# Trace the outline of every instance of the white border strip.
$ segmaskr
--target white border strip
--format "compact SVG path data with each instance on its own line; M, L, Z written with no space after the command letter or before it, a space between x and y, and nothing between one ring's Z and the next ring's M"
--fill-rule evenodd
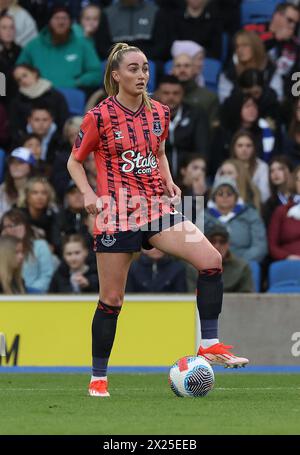
M31 294L29 295L1 295L0 300L0 305L2 301L3 302L73 302L89 302L93 303L98 302L99 296L95 294L81 295L65 295L55 294L43 295ZM123 300L133 302L140 302L142 301L147 302L151 301L156 302L170 302L170 303L183 301L188 302L196 302L196 296L192 294L145 294L127 294Z

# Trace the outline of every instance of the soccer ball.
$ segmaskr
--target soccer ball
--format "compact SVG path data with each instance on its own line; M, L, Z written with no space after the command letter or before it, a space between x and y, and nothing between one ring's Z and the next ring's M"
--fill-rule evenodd
M169 375L169 383L172 390L178 397L201 397L207 395L214 385L214 373L210 365L203 357L197 356L188 356L180 359L171 367Z

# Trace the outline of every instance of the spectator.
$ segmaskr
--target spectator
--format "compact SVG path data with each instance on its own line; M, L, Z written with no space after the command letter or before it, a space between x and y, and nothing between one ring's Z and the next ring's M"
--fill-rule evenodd
M88 250L83 237L77 234L73 234L66 238L63 245L63 261L55 272L50 284L49 291L51 293L98 293L98 287L99 289L97 270L92 268L87 264Z
M84 167L87 175L87 177L89 184L94 191L96 192L97 184L97 171L93 154L89 154L84 163Z
M246 168L251 178L252 182L260 192L260 199L263 204L270 197L269 176L269 169L267 164L256 156L256 148L254 139L250 133L246 131L240 130L234 136L232 140L230 149L232 158L239 160Z
M29 149L35 160L34 175L44 177L49 177L51 173L51 168L46 162L41 159L41 149L42 145L40 137L34 133L28 133L23 136L20 141L22 147Z
M277 207L272 215L268 230L269 248L271 256L273 260L282 260L286 259L293 260L300 260L300 201L296 202L290 199L288 203ZM294 176L294 187L295 185L294 193L300 198L300 165L294 171L293 178Z
M40 293L47 292L54 270L54 264L52 254L46 241L42 239L35 239L34 232L26 216L23 212L17 209L12 209L4 214L2 218L0 227L1 235L10 235L18 239L22 240L23 245L24 257L25 257L22 268L22 276L25 284L26 292L31 293Z
M8 15L0 16L0 71L5 75L6 81L6 97L8 97L3 100L9 103L13 94L16 89L16 85L11 75L12 70L19 55L22 48L15 43L15 26L14 21L12 17Z
M291 119L290 120L287 133L284 136L282 149L283 149L285 154L290 158L294 165L300 165L300 98L296 98L294 101Z
M61 141L61 137L57 128L57 126L53 119L53 115L48 106L41 104L31 108L27 121L26 132L30 134L33 133L39 137L41 141L41 152L40 159L47 162L50 166L52 164L55 158L56 153ZM24 135L24 132L19 132L19 136Z
M295 65L299 59L300 51L299 42L296 36L297 27L299 23L300 15L298 7L289 2L283 2L278 4L274 12L271 22L268 24L263 24L263 23L246 25L244 29L257 32L262 40L271 59L277 68L277 72L280 74L289 82L291 73L295 71ZM289 89L286 94L290 93Z
M101 15L101 11L100 7L94 4L89 4L83 8L80 14L80 24L75 28L76 24L73 25L73 29L77 30L78 35L90 39L94 44L94 37L97 30L99 26Z
M263 207L263 216L266 226L268 226L272 215L274 211L278 206L287 204L291 198L294 202L298 202L298 197L292 194L292 176L293 166L289 159L285 156L277 156L270 162L269 169L269 183L271 192L271 196L265 203Z
M222 256L224 292L237 293L248 293L253 292L254 288L251 270L247 262L242 259L237 257L230 251L229 240L229 234L225 227L217 225L215 225L211 230L207 232L207 238Z
M267 239L264 225L256 209L243 203L239 198L238 189L234 180L227 177L220 177L215 183L212 190L211 199L208 203L208 207L205 211L205 232L208 232L215 224L222 224L226 226L230 236L230 248L234 255L247 261L254 260L261 263L267 253Z
M275 133L269 120L262 117L257 101L252 96L246 95L241 95L232 100L229 106L228 100L223 104L221 114L222 124L225 129L227 128L233 134L240 129L244 129L252 134L255 140L258 157L267 162L271 159L272 155L276 150L276 140ZM227 115L229 111L231 115Z
M23 8L18 5L16 0L0 0L0 13L4 13L12 17L14 20L16 31L16 43L22 47L23 47L37 35L37 29L36 24L34 20L28 12Z
M174 259L155 248L150 249L152 250L143 250L139 258L132 263L129 272L127 281L126 292L153 293L160 293L173 292L182 293L187 291L186 276L185 268L184 264L179 261Z
M238 79L241 74L248 69L255 69L261 72L262 75L263 85L273 88L276 93L279 100L283 100L283 83L281 75L277 74L277 69L275 65L268 56L262 42L256 33L244 30L240 30L235 36L234 41L234 55L232 60L224 71L220 74L218 89L219 99L221 103L230 96L232 90L238 86Z
M40 32L38 36L27 45L23 50L17 62L18 64L22 64L26 63L40 70L41 77L51 81L55 87L75 87L89 90L99 85L101 78L101 65L96 53L91 44L87 39L76 36L71 27L71 18L67 8L62 7L58 7L53 9L48 25Z
M237 186L239 195L243 203L254 206L260 212L261 204L260 195L259 191L256 186L252 183L250 175L248 169L240 162L242 161L232 158L224 161L220 167L216 175L216 181L221 177L227 177L234 180Z
M216 1L198 0L185 0L186 8L175 15L175 23L176 39L181 40L190 40L195 42L204 47L209 58L221 59L222 55L222 39L223 25L219 9Z
M157 92L157 97L161 103L169 106L170 110L170 118L169 136L166 142L166 150L174 175L178 175L177 174L181 161L184 157L185 153L200 153L205 156L207 153L209 145L208 128L208 124L206 116L204 112L194 107L190 106L183 101L184 97L184 90L181 84L177 78L171 75L166 75L160 81Z
M96 46L99 56L103 59L107 59L109 51L113 44L124 41L130 45L139 47L147 56L151 60L167 61L170 57L170 49L173 38L173 32L171 28L171 22L168 14L158 8L154 3L141 0L121 0L111 5L103 11L98 30L95 37Z
M193 75L194 79L199 87L205 87L205 81L203 73L203 69L205 57L205 49L200 45L192 41L187 40L183 41L175 40L172 45L171 50L171 54L173 59L180 55L185 54L189 55L192 59L193 63Z
M41 237L46 239L52 248L52 250L59 246L60 240L60 233L58 229L57 209L55 203L55 193L53 188L45 178L41 177L32 177L26 184L23 192L20 196L17 205L27 216L31 225L35 226L36 229Z
M187 54L181 54L174 58L172 73L182 84L184 88L184 102L191 105L204 110L209 120L210 128L218 119L218 115L219 105L217 95L206 88L198 86L195 80L195 75L193 59Z
M0 264L0 294L24 294L25 292L24 286L22 278L22 265L24 257L23 251L23 247L22 242L14 237L10 236L2 236L0 239L0 255L1 259Z
M65 124L63 130L61 141L57 150L55 154L50 181L53 186L56 190L57 197L60 203L63 203L64 195L70 181L70 175L67 169L67 162L71 152L74 143L79 132L82 121L82 117L78 116L75 116L68 119Z
M16 205L18 199L24 189L26 183L32 174L35 165L35 161L29 149L22 147L14 149L8 158L8 167L5 174L5 180L0 186L0 217L11 208Z
M9 126L8 117L5 106L0 102L0 149L2 148L7 149L10 141L9 130Z
M32 108L41 105L47 105L53 114L53 119L58 128L60 131L69 115L68 107L64 96L58 91L54 89L50 81L41 78L38 69L26 64L16 66L13 72L14 79L18 85L18 90L10 102L10 124L13 131L25 130L29 114Z

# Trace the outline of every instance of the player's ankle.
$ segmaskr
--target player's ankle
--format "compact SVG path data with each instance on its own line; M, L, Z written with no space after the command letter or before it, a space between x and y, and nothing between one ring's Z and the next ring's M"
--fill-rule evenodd
M107 381L107 376L96 376L92 375L91 378L91 382L93 381L97 381L102 380Z
M205 349L206 349L218 343L219 343L219 339L218 338L215 338L211 339L202 339L201 342L201 347Z

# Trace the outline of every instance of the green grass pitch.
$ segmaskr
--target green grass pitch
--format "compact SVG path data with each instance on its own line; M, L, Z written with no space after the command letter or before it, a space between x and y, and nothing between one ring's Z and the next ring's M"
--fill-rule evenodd
M0 374L0 434L20 434L24 435L41 434L51 435L66 434L92 434L103 435L126 434L174 435L205 434L300 434L300 375L272 375L240 374L236 372L231 374L216 374L216 381L214 390L204 398L190 399L176 397L169 388L166 374L111 374L110 379L110 388L111 398L104 399L87 396L88 376L81 374Z

